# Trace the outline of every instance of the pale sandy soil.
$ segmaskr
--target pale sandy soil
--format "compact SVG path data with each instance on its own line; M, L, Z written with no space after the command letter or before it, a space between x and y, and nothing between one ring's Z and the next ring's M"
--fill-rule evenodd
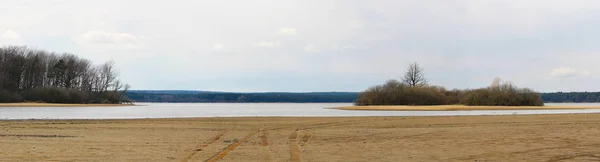
M338 161L342 162L353 161L561 161L600 161L600 114L578 114L576 115L537 115L491 116L429 117L374 117L282 118L277 117L261 118L203 118L181 119L97 120L34 120L0 121L0 160L5 161L257 161Z
M451 110L548 110L571 109L600 109L600 106L476 106L454 105L437 105L435 106L355 106L337 107L332 109L347 110L367 110L390 111L430 111Z
M132 104L67 104L47 103L0 103L0 107L90 107L113 106L135 106Z

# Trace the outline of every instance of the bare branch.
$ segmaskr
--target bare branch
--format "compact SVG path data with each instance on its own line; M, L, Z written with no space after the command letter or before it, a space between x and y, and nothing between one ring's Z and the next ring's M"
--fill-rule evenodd
M424 71L417 63L413 63L411 64L410 64L407 70L407 71L402 79L403 83L404 83L412 87L420 85L424 85L427 84L427 81L425 77Z

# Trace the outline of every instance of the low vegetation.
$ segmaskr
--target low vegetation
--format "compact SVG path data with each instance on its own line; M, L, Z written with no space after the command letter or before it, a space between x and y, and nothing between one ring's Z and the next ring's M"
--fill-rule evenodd
M509 83L500 84L498 79L490 87L467 91L466 95L463 96L460 103L465 105L482 106L543 106L544 103L539 93L527 88L519 88Z
M499 78L495 79L491 86L483 88L471 90L447 90L440 86L427 85L427 81L424 76L424 70L415 63L410 65L401 82L396 80L391 80L382 85L374 86L359 94L358 99L354 102L357 106L380 105L455 105L459 104L473 106L543 106L543 102L539 93L527 88L519 88L508 82L503 83Z
M117 78L119 73L115 70L114 62L110 61L99 65L93 65L90 60L79 58L75 54L64 53L60 54L41 50L32 49L22 46L9 46L0 48L0 103L21 102L71 103L109 103L114 104L128 101L123 94L130 86L122 84Z
M442 87L426 86L410 86L395 80L391 80L386 83L382 85L378 85L370 88L364 92L359 94L358 99L354 102L358 105L438 105L449 104L449 102L445 95L445 91Z

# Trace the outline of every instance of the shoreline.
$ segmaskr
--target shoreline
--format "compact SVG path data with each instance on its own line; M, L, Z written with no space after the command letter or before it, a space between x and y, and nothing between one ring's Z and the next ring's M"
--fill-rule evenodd
M454 105L445 105L423 106L409 106L404 105L400 106L351 106L328 108L331 109L355 111L361 110L359 111L448 111L471 110L562 110L585 109L600 109L600 106L476 106Z
M0 103L0 108L3 107L104 107L123 106L138 106L140 105L130 104L73 104L53 103Z

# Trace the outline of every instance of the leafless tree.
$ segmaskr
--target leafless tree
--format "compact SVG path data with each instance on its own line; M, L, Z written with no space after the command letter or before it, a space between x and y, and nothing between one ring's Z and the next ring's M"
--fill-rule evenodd
M2 95L0 95L0 102L18 102L22 96L23 100L36 101L41 98L48 99L49 102L69 102L88 103L92 102L99 103L109 102L114 103L119 103L121 98L129 88L129 85L124 84L118 80L118 72L115 67L114 62L110 61L100 65L94 65L87 59L80 58L76 55L68 53L59 54L47 52L43 50L32 49L25 46L8 46L4 47L0 47L0 92L4 94L4 101ZM55 98L67 95L66 99L55 100L50 98ZM73 95L71 101L68 101L69 95ZM111 96L109 100L107 96Z
M427 84L427 80L426 80L423 68L421 68L417 63L413 63L409 65L405 74L402 79L403 83L404 83L412 87L420 85L424 85Z
M498 77L494 78L494 79L491 85L490 84L490 88L499 88L502 82L502 80Z
M100 73L101 88L100 91L105 92L111 87L114 86L114 83L118 73L115 68L114 63L115 62L111 60L111 61L104 63L106 64L101 65L99 73Z

